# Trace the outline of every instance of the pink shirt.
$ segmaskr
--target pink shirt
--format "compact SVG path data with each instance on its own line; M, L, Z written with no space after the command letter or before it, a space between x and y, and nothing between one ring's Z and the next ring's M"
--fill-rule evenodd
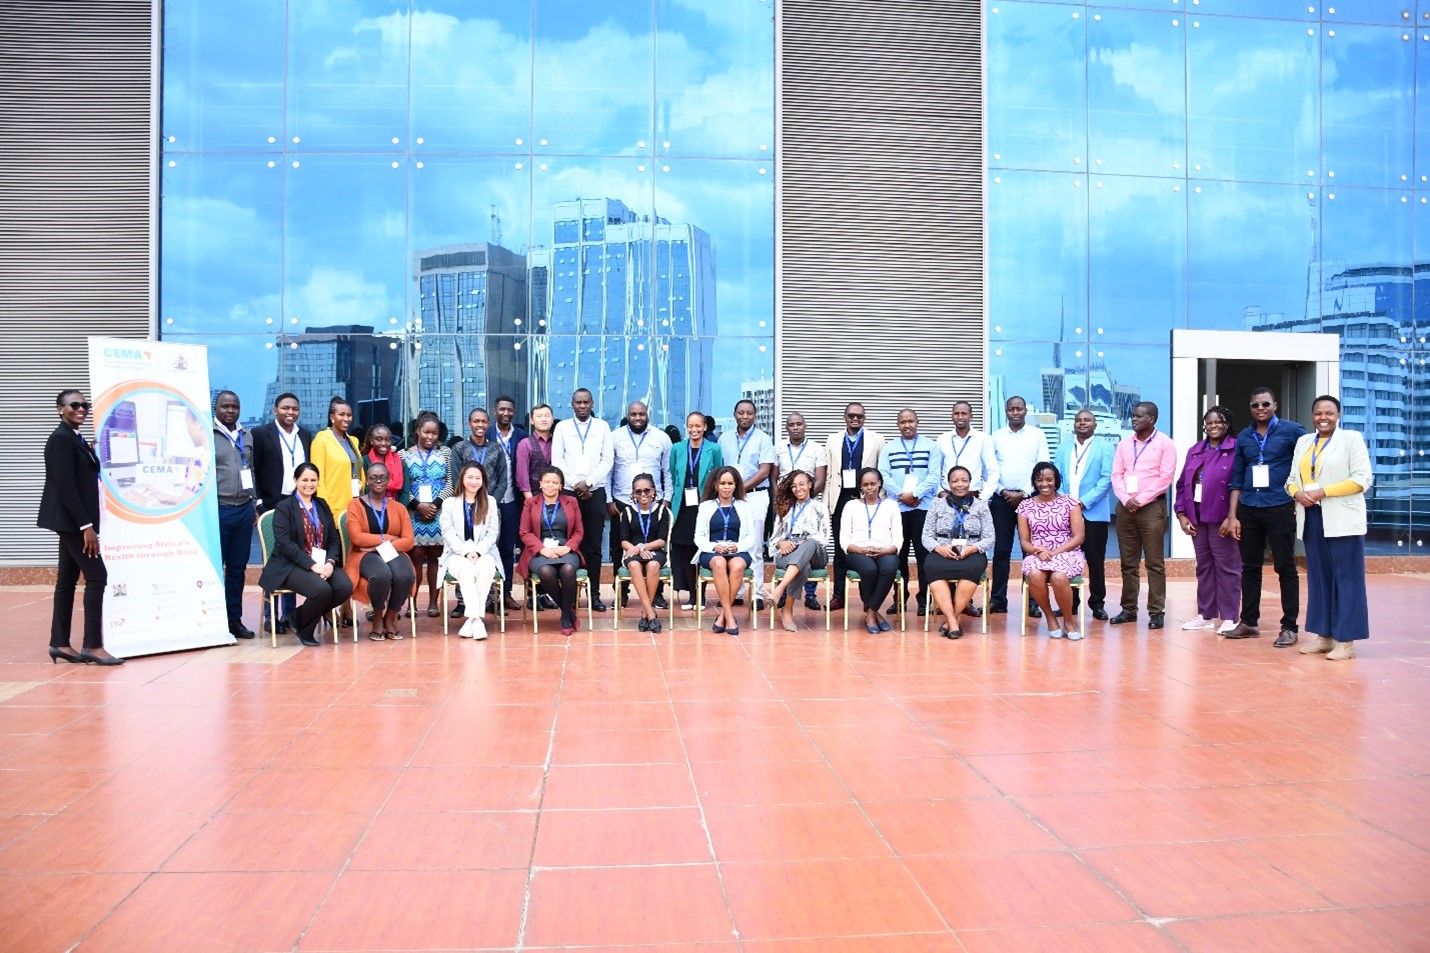
M1115 450L1112 474L1112 489L1118 500L1126 503L1132 495L1127 492L1127 475L1136 473L1137 478L1137 490L1135 497L1139 505L1144 505L1164 495L1172 483L1176 470L1177 460L1176 447L1173 439L1155 430L1145 445L1132 434L1122 439Z

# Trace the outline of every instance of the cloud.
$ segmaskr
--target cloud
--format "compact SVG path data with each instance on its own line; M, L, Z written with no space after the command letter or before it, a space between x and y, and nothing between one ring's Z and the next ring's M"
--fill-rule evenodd
M298 318L297 329L343 324L367 324L381 331L387 327L389 317L403 317L404 305L400 296L394 297L383 282L368 280L362 271L319 266L310 269L300 285L290 284L285 293L285 308L287 316Z

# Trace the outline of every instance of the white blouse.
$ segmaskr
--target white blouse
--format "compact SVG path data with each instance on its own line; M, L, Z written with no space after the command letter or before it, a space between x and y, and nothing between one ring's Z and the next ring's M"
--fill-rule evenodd
M897 504L882 497L876 505L866 504L861 497L845 504L841 519L841 545L847 552L851 544L899 548L903 543L902 522Z

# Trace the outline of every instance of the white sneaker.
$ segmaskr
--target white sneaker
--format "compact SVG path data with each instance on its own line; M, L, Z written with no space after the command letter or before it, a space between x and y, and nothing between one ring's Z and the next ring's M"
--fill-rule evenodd
M471 620L472 625L470 633L470 637L476 640L486 640L488 636L484 621L480 618L475 618Z
M1078 641L1083 639L1083 634L1079 631L1066 631L1066 638L1070 641Z
M1060 639L1064 638L1065 632L1060 628L1050 630L1049 637L1053 639Z
M458 633L461 638L468 638L472 637L472 631L474 619L472 618L466 618L463 623Z
M1218 634L1226 634L1236 628L1237 624L1237 620L1233 619L1223 621L1221 625L1218 629Z
M1209 630L1216 627L1214 620L1208 619L1199 616L1182 624L1181 630Z

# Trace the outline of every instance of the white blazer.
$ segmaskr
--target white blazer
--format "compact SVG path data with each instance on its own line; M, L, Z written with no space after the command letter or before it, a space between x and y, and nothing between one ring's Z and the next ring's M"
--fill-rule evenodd
M825 447L829 467L824 496L826 507L829 513L833 514L842 491L842 477L843 441L847 431L842 429L827 438ZM859 468L878 468L880 456L887 439L881 434L865 428L861 459Z
M500 528L499 505L489 497L485 521L473 527L473 540L465 539L465 514L462 496L458 494L444 500L439 515L439 520L444 546L440 564L443 571L447 570L450 564L473 552L496 560Z
M1325 537L1340 537L1365 535L1367 531L1367 515L1364 491L1373 485L1373 475L1366 445L1361 434L1339 426L1319 453L1316 482L1323 488L1350 479L1362 487L1362 492L1345 496L1327 497L1320 502ZM1286 490L1293 495L1301 489L1301 462L1309 454L1318 436L1313 430L1299 437L1293 453L1291 470L1286 483ZM1304 538L1305 509L1298 502L1296 510L1298 536Z
M748 505L742 500L735 499L732 503L740 522L739 535L737 542L738 551L754 556L763 527L757 525ZM700 503L696 518L694 538L697 549L697 557L691 562L698 562L699 554L714 552L715 543L710 536L710 522L719 505L714 498Z

